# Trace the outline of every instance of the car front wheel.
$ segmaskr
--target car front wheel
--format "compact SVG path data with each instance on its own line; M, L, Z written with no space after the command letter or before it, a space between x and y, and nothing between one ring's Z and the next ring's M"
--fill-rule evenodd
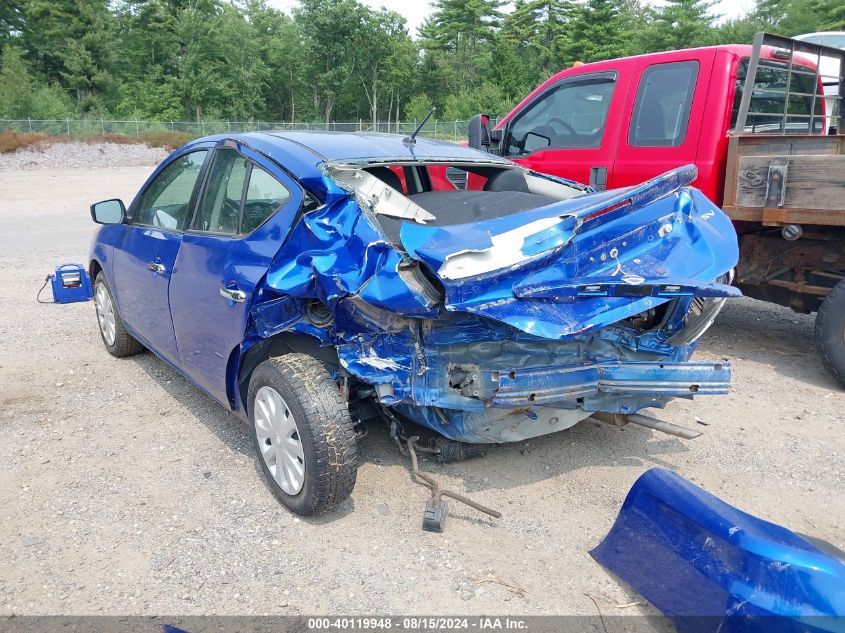
M280 357L271 358L258 365L251 375L248 392L249 413L254 443L262 469L273 493L288 508L299 515L315 515L335 507L350 495L355 483L358 464L358 455L355 433L347 407L336 384L320 362L305 354L290 354Z
M142 345L126 331L113 300L112 295L104 274L101 272L96 276L94 288L94 300L99 330L104 344L108 352L115 357L124 357L140 353L144 349Z

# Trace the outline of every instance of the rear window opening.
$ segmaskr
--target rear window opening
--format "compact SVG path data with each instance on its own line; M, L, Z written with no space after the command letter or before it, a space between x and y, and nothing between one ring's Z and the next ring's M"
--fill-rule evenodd
M387 163L358 168L352 165L331 165L329 170L333 178L346 189L353 189L369 200L374 201L376 214L387 238L394 243L399 243L399 233L403 222L414 222L431 226L445 226L479 222L535 209L585 194L588 189L580 185L545 177L519 166L509 167L492 166L488 164L407 164ZM461 181L463 188L456 187L453 180Z

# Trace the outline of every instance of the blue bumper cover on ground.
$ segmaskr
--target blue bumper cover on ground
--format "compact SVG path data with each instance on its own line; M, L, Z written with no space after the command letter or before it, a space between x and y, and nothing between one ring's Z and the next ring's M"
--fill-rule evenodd
M653 469L643 474L633 486L610 533L591 553L595 559L627 582L673 621L679 633L784 631L845 631L845 565L836 552L830 554L790 530L740 511L669 470Z

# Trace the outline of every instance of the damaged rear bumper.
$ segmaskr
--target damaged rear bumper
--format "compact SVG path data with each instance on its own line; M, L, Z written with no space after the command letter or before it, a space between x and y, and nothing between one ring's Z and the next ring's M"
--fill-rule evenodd
M714 395L728 394L732 366L727 361L718 363L616 362L593 363L580 366L543 367L496 372L498 385L490 402L491 406L508 408L573 401L588 411L607 410L607 404L602 402L601 407L591 408L591 403L606 395L620 398L619 413L629 412L624 402L624 396L639 396L645 394L651 396L689 397L697 394Z

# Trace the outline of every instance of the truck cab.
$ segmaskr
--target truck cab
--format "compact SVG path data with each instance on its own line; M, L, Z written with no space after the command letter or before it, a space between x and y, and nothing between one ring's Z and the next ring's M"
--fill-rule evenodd
M636 184L680 165L695 163L699 176L693 184L718 205L722 203L729 132L735 124L752 45L724 45L628 57L572 67L551 77L514 108L491 132L491 150L534 169L586 183L599 190ZM769 65L762 89L774 90L786 84L787 65L769 52L762 63ZM791 115L818 114L814 123L819 133L823 126L823 99L791 102ZM754 94L759 110L777 112L780 106L761 102L783 100L775 91L770 95ZM814 73L806 75L793 70L790 79L805 88L802 92L813 93ZM807 120L791 117L787 126L808 126ZM769 122L762 113L756 125L778 124L773 117Z
M556 74L536 89L490 130L485 115L477 115L469 123L469 144L507 157L534 170L586 183L598 190L631 186L683 165L695 164L698 177L691 183L727 212L739 234L740 256L734 283L747 295L807 313L817 312L815 333L822 360L835 378L845 385L845 124L841 100L845 94L845 52L807 37L802 41L759 32L751 45L724 45L650 54L579 65ZM486 188L485 182L469 177L467 188Z

